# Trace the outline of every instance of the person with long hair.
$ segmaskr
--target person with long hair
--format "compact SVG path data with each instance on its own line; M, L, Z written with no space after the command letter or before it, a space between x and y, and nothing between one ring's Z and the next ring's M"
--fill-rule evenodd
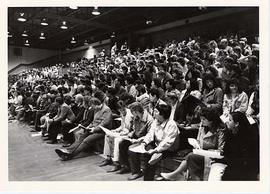
M223 151L225 140L225 134L224 130L220 125L220 121L217 114L208 108L203 108L200 117L201 121L197 138L198 147L193 147L196 149L210 150L215 151L221 154L223 153ZM161 173L160 175L166 180L177 180L179 176L183 173L188 169L192 180L204 180L204 167L206 166L205 161L212 162L210 158L206 158L206 156L199 155L192 152L186 156L186 160L182 161L178 168L172 172L168 173Z
M224 158L223 163L227 165L223 177L222 175L222 180L258 180L259 170L259 137L258 128L251 127L250 123L249 123L245 114L240 112L233 112L229 114L229 118L226 124L228 131L224 148Z

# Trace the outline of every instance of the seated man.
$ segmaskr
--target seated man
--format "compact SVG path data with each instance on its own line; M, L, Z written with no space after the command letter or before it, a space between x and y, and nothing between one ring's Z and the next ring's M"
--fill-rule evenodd
M145 162L144 179L148 181L154 180L155 170L155 164L161 157L173 152L177 149L177 144L178 140L177 139L179 132L177 125L175 121L169 119L171 112L171 107L168 105L162 105L157 106L154 113L155 120L153 122L150 129L144 138L140 145L144 147L143 148L147 150L143 155L143 158ZM142 174L140 167L140 159L141 153L136 153L130 150L129 149L130 163L132 175L127 180L133 180L139 178Z
M107 157L106 160L101 163L100 166L104 166L110 164L114 163L114 168L106 172L114 172L120 169L119 158L119 144L124 140L122 137L118 137L107 134L105 135L104 146L104 150L103 154ZM130 130L131 125L131 121L133 116L130 109L126 108L126 106L122 100L120 101L119 101L117 106L121 117L118 119L121 119L121 126L111 131L120 136L124 136L126 137Z
M111 129L112 119L112 114L110 109L104 102L106 96L103 92L97 91L94 96L96 98L92 98L91 101L92 106L95 110L94 118L92 122L89 126L88 125L75 141L67 150L63 150L57 149L55 151L58 155L63 161L71 159L75 156L76 156L81 152L88 148L92 145L97 141L104 138L104 133L100 127L101 126Z

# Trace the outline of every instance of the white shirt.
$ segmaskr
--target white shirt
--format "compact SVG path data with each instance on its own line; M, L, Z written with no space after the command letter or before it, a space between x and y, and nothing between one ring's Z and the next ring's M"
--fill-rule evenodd
M167 150L172 146L176 139L179 134L179 130L175 121L173 120L167 120L165 121L161 124L158 123L156 119L155 119L150 128L149 131L144 138L143 143L144 141L147 145L148 144L154 141L157 146L155 149L157 152L161 152Z

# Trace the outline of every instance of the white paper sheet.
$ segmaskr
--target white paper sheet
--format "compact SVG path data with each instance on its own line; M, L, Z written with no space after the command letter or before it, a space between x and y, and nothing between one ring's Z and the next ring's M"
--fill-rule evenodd
M196 154L211 158L215 158L220 159L224 157L222 156L221 156L219 152L215 151L212 151L200 149L193 149L193 153Z
M200 148L200 146L197 140L193 138L188 138L188 143L194 147L195 148Z
M250 125L257 123L256 122L251 116L247 116L248 122L249 120Z
M147 152L142 144L139 145L131 148L129 150L136 153L146 153Z

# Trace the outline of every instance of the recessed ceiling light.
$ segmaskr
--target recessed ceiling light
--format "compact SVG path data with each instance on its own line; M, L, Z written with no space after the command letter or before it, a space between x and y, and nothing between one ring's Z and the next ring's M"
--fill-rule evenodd
M94 7L93 11L92 12L93 15L100 15L100 13L98 9L98 7Z
M146 23L147 25L151 25L152 23L152 21L151 20L147 20Z
M71 43L73 44L77 43L76 42L75 38L73 37L72 36Z
M70 9L78 9L78 7L76 6L69 6Z
M30 41L26 40L24 45L26 46L30 46L29 42Z
M111 38L115 38L115 32L112 32L111 37Z
M46 26L48 25L48 23L46 19L47 18L43 18L41 21L41 25Z
M67 21L63 21L61 27L59 28L64 29L68 29L66 22Z
M42 31L40 36L39 39L43 40L47 39L46 38L43 32Z
M25 29L22 34L23 37L28 37L27 31Z
M8 32L8 38L10 38L14 36L12 34Z
M23 22L24 22L28 19L25 18L25 13L21 13L18 15L20 15L17 20Z

